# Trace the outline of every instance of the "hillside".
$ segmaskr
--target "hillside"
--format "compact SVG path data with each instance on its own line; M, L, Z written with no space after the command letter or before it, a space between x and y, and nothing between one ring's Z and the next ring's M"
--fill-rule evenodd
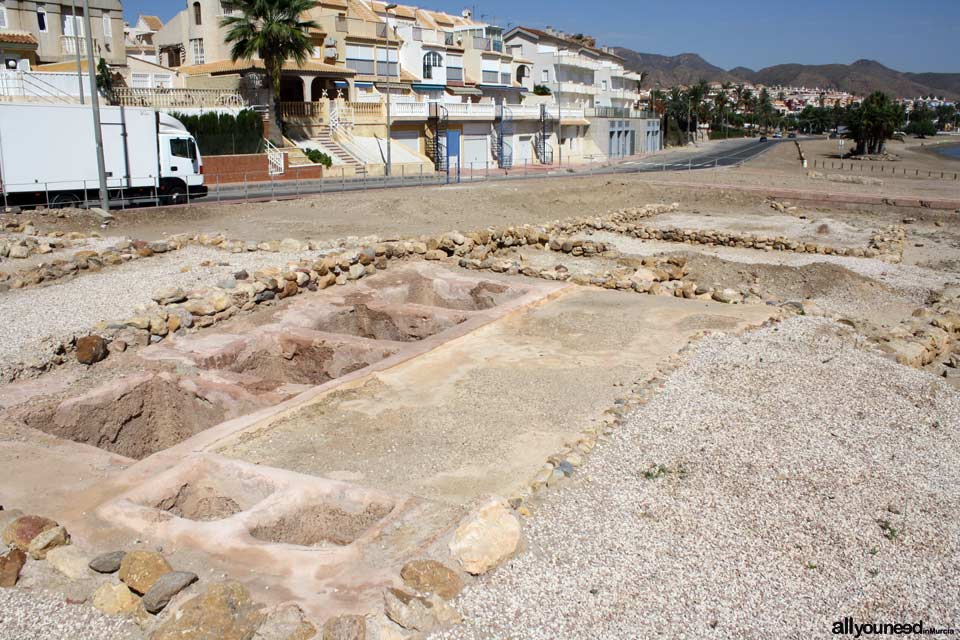
M626 68L647 73L644 87L669 87L680 84L693 84L702 78L708 81L734 82L739 79L718 66L712 65L697 54L686 53L675 56L666 56L655 54L637 52L626 48L615 48L614 52L625 59Z
M615 52L625 59L625 66L630 70L647 72L644 88L667 87L693 84L701 79L711 82L745 82L769 85L798 86L834 88L858 94L866 94L878 89L898 97L914 97L924 95L942 95L955 99L960 98L960 74L936 73L902 73L871 60L859 60L851 64L810 65L794 64L780 64L755 71L745 67L736 67L728 71L711 64L700 56L692 53L669 56L637 52L626 48L616 48Z

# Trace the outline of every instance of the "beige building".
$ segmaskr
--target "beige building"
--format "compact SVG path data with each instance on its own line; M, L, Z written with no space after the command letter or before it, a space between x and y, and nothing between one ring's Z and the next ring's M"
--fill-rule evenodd
M19 68L24 70L29 66L73 60L79 55L86 56L87 51L85 38L86 20L82 8L78 7L74 16L70 1L30 1L0 0L0 54L3 58L5 68ZM90 0L90 26L95 57L104 59L109 64L115 66L125 65L126 59L121 0Z

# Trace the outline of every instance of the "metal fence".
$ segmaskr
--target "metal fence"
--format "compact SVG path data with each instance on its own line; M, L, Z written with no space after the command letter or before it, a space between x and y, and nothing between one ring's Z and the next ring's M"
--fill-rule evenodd
M556 178L602 174L705 170L742 165L745 161L740 152L706 161L658 159L652 156L627 158L586 157L576 161L566 160L561 164L544 165L530 159L507 169L499 168L495 162L452 164L448 170L442 172L399 166L393 175L349 175L346 168L327 170L322 178L316 178L316 167L288 167L283 175L267 176L265 171L242 173L205 175L206 196L200 198L185 193L178 202L173 202L154 185L144 195L119 186L109 186L112 210L133 207L187 206L221 202L249 202L294 199L304 196L338 192L469 183L492 180L513 180L535 178ZM40 194L39 206L54 208L62 206L99 207L101 203L96 180L32 183L28 185L6 184L8 190L17 191L18 187L29 187L31 192ZM16 203L4 192L2 205L6 207ZM155 182L154 178L149 176L139 182Z
M875 163L871 162L864 163L847 160L828 160L814 159L812 168L848 171L866 175L871 174L878 176L900 177L950 180L955 181L960 180L960 172L943 171L914 168L890 166L879 162Z

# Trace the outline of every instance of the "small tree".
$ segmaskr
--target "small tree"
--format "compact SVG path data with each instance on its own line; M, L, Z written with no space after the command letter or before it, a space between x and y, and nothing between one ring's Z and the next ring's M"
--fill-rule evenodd
M534 86L533 91L534 95L543 96L547 96L551 95L551 91L548 86L543 85L539 84Z
M234 61L249 60L259 57L264 63L265 69L272 92L273 121L279 124L278 133L282 128L279 105L281 73L284 63L291 59L299 65L304 64L314 49L309 34L309 30L320 28L315 21L301 20L302 16L318 5L317 0L233 0L231 3L240 14L223 17L220 25L227 29L226 42L232 43L231 56Z

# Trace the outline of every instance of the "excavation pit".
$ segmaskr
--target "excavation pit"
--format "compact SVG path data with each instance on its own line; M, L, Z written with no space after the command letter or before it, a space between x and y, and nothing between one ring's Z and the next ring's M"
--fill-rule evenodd
M199 388L187 382L165 374L141 374L105 384L76 397L48 401L21 414L20 419L25 425L59 437L90 445L131 458L141 459L179 443L225 419L228 411L222 405L203 396Z
M396 347L363 341L340 340L300 330L281 333L256 341L249 347L238 353L232 362L222 363L218 368L233 372L251 375L263 381L262 388L274 388L282 384L319 385L369 366L396 353Z
M333 308L316 315L310 320L310 327L319 331L354 336L368 339L398 342L412 342L419 341L442 332L466 321L468 315L461 313L453 313L441 309L411 304L378 304L374 302L359 302Z
M461 311L479 311L491 309L520 296L525 292L506 283L489 280L432 278L413 270L396 273L389 278L365 283L374 292L378 301L391 304L412 304Z
M205 522L221 520L247 510L271 495L276 487L261 477L244 474L205 474L193 480L183 482L178 489L152 506L183 519Z
M347 505L330 502L322 502L304 507L295 512L284 514L250 528L250 535L259 541L309 547L329 546L345 546L351 544L393 511L394 505L383 502L372 502L356 505Z

